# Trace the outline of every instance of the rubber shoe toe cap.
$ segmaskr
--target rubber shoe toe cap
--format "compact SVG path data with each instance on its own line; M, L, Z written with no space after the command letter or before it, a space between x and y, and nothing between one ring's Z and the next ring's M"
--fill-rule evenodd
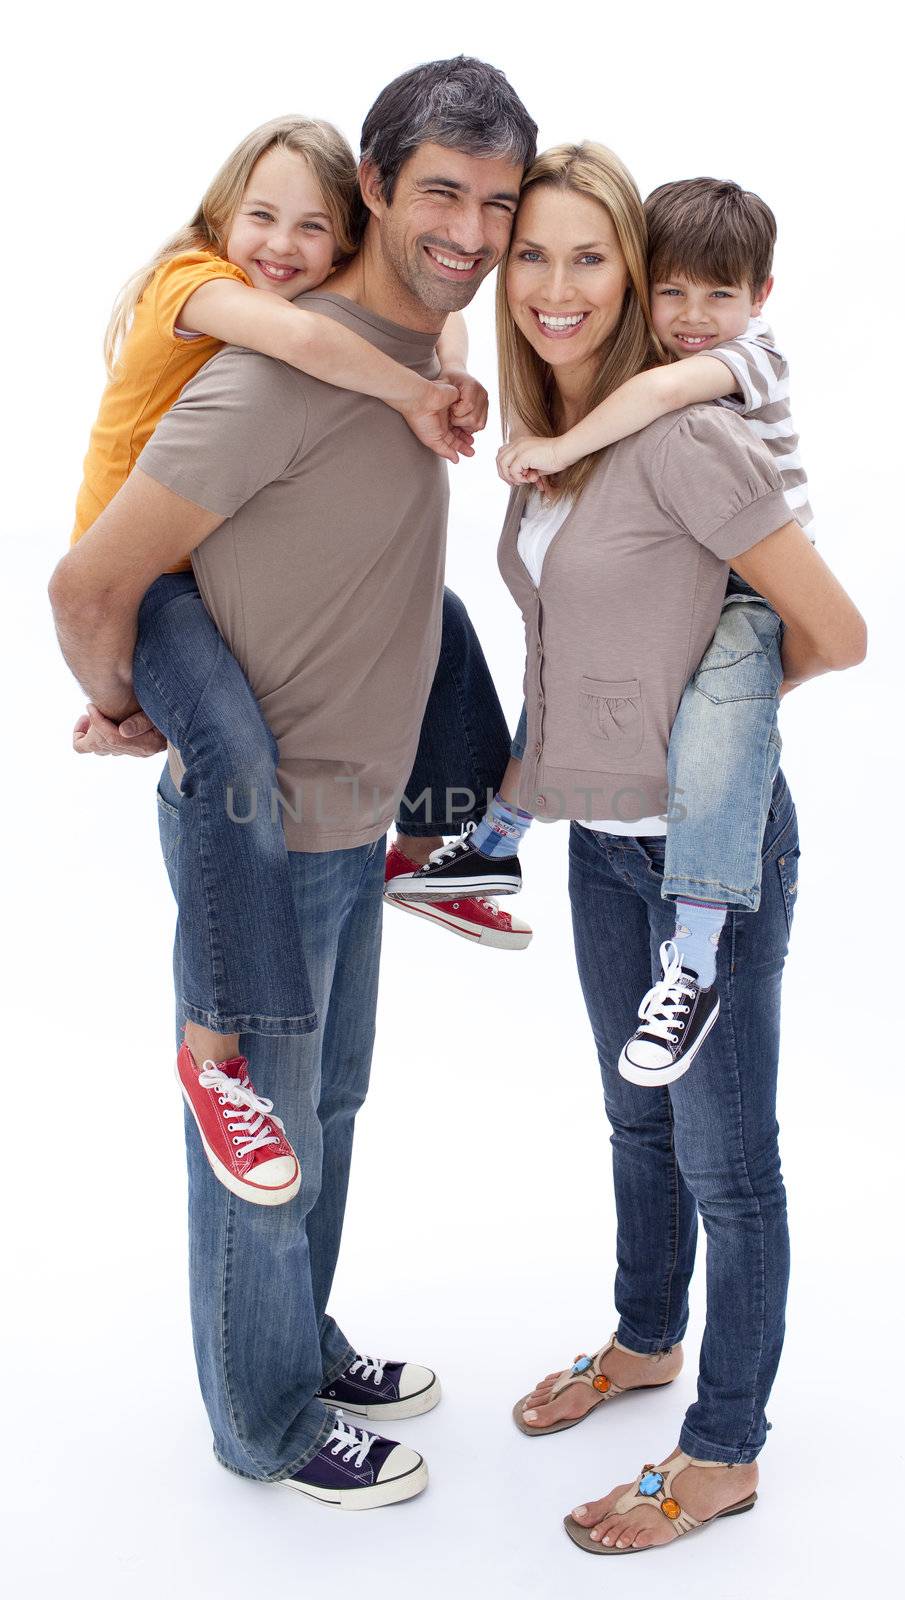
M397 1444L387 1457L378 1474L377 1482L384 1483L407 1476L417 1470L423 1464L423 1456L406 1446Z

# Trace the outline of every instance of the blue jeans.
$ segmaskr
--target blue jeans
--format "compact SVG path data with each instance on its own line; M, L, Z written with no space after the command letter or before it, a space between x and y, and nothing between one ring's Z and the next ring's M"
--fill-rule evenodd
M439 661L425 712L415 763L395 820L400 835L427 837L460 831L469 820L480 820L501 782L509 758L509 739L505 719L478 637L462 602L451 590L444 591L443 624Z
M332 1417L315 1395L353 1359L353 1347L326 1310L340 1244L355 1119L367 1091L374 1035L382 914L384 839L373 844L326 853L287 853L301 941L322 1026L312 1035L242 1039L256 1091L273 1099L299 1158L303 1182L297 1198L282 1207L257 1207L236 1198L213 1176L190 1114L185 1117L189 1183L190 1297L196 1363L219 1461L239 1474L263 1480L288 1476L315 1454L331 1431ZM178 886L185 807L165 770L158 792L161 843L174 891ZM177 991L177 1031L182 1017L180 936L177 929L174 963Z
M717 630L693 678L687 685L670 734L668 764L670 804L663 884L663 896L713 900L753 912L759 907L761 889L761 846L782 745L777 726L778 692L783 675L780 651L782 623L773 609L733 574Z
M764 1445L768 1424L764 1414L783 1344L789 1258L786 1201L779 1161L776 1092L782 975L797 892L799 846L794 806L781 772L776 778L762 850L763 889L757 913L730 911L718 951L717 972L721 1006L718 1022L689 1072L667 1088L643 1088L627 1083L616 1071L620 1049L637 1024L636 1005L661 972L658 946L672 934L674 918L661 893L664 841L599 834L573 823L570 841L570 894L579 974L600 1062L611 1139L617 1222L615 1295L620 1343L639 1353L657 1353L678 1343L685 1334L699 1214L707 1236L707 1309L696 1400L687 1412L679 1440L681 1448L701 1460L750 1463Z
M247 681L206 610L192 574L165 574L149 589L140 606L133 675L136 696L145 713L179 750L186 767L180 807L181 848L174 883L179 913L180 968L177 977L185 1018L221 1034L297 1035L311 1032L317 1020L297 922L293 884L279 810L271 810L276 778L277 748Z

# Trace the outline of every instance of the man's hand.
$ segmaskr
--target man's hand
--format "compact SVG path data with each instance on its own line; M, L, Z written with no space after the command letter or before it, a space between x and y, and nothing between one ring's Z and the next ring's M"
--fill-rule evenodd
M419 388L417 400L401 409L401 414L417 438L431 450L455 464L461 455L472 456L474 452L472 433L457 421L454 414L459 398L458 388L448 382L424 380Z
M451 421L455 426L472 435L486 426L489 407L489 396L483 385L463 368L446 366L441 371L438 382L456 387L458 397L451 409Z
M88 703L86 714L79 718L73 730L73 750L79 754L147 756L161 754L167 747L166 739L141 711L136 711L118 724L103 715L94 704Z

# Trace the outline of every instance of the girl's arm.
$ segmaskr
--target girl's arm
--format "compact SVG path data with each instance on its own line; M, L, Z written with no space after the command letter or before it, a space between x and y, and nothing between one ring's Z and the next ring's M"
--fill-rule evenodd
M638 431L660 417L685 406L724 397L736 391L737 381L725 363L708 355L698 355L639 373L631 378L565 434L555 438L528 438L503 446L496 459L500 476L513 486L537 481L543 476L562 471L580 459Z
M299 307L266 290L258 290L223 277L203 284L191 294L178 315L177 326L184 331L209 335L225 343L242 346L283 361L313 377L337 387L374 396L399 412L419 439L444 458L457 462L459 450L468 448L458 432L458 418L450 421L449 412L459 402L458 390L445 382L431 382L400 364L339 323Z
M437 354L441 364L440 381L453 384L458 392L458 400L451 412L452 419L464 431L471 434L484 428L487 420L489 401L487 390L467 371L468 351L468 334L465 319L461 312L449 314L437 345Z
M867 630L860 613L796 521L791 521L733 560L730 565L776 609L785 626L782 654L785 676L781 694L822 673L849 668L860 663L866 654Z

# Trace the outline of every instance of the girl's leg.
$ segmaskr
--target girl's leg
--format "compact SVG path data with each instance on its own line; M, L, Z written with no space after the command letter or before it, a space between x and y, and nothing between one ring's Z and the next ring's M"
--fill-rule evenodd
M241 1033L303 1034L317 1025L299 934L280 813L275 804L277 750L249 685L207 613L191 573L160 578L142 602L134 664L135 693L144 711L178 749L185 767L179 810L181 842L177 883L181 964L178 987L184 1001L186 1020L196 1026L198 1041Z

